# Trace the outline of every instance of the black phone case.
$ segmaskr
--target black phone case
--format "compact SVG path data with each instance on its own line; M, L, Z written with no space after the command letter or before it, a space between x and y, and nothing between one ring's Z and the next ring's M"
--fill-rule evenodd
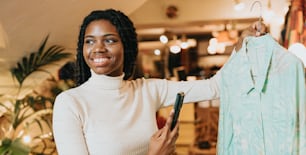
M171 128L170 128L172 131L175 126L178 120L181 109L183 103L184 97L184 92L179 92L178 94L177 92L176 100L174 104L174 113L173 120L171 126Z

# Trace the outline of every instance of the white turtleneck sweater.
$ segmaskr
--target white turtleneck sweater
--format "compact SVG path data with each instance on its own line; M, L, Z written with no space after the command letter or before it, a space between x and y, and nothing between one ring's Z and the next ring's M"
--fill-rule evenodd
M140 79L129 81L123 80L123 75L119 77L111 77L103 75L98 75L92 72L92 77L86 82L78 87L63 92L57 96L54 107L53 120L53 131L56 144L59 155L145 155L148 150L148 146L151 136L157 131L156 118L156 113L160 108L173 105L177 92L181 91L185 92L185 103L214 99L219 96L218 82L220 78L218 74L209 80L185 81L179 82L169 81L162 79Z

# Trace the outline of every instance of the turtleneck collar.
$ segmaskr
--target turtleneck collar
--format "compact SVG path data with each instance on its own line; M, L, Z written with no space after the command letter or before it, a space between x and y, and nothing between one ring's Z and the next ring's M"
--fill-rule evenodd
M92 70L91 71L91 76L88 81L88 83L97 87L105 89L118 89L122 87L124 80L123 81L124 73L122 75L115 77L113 77L105 75L101 75L97 74Z

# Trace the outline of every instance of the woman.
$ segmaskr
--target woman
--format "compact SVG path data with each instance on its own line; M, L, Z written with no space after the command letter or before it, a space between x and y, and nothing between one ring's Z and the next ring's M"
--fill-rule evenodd
M167 125L162 129L158 131L156 121L156 112L161 108L169 106L174 103L177 92L183 91L186 94L184 102L187 103L218 98L219 92L218 87L219 74L208 80L189 81L181 82L168 81L164 79L144 79L128 80L132 76L135 65L138 50L137 43L137 36L133 24L128 17L121 12L113 9L97 11L91 12L84 20L81 26L79 35L77 53L77 61L79 69L78 86L62 93L57 96L54 108L53 123L54 135L57 148L60 155L105 155L117 155L121 154L136 155L152 154L153 155L166 155L174 152L175 144L178 134L178 124L173 131L169 131L169 125L172 120L172 113L167 121Z
M78 46L77 60L79 67L79 87L70 90L58 96L55 103L54 112L54 135L59 155L109 154L150 154L154 155L161 154L171 154L174 152L175 142L178 136L178 124L171 132L169 128L172 119L172 112L164 128L158 131L155 119L155 113L161 105L155 98L156 95L147 91L148 85L142 89L148 93L141 93L140 87L142 81L124 81L132 76L132 74L138 50L137 45L136 33L132 22L124 14L119 11L111 10L94 11L84 19L80 32ZM151 138L150 148L148 144ZM175 95L176 91L172 94Z

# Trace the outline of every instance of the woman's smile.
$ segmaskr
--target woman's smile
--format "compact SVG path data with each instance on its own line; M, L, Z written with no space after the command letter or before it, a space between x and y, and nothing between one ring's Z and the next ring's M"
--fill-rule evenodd
M111 64L111 60L112 61L110 56L101 56L101 54L94 53L89 55L90 62L94 64L94 66L99 67L105 67L110 64Z

